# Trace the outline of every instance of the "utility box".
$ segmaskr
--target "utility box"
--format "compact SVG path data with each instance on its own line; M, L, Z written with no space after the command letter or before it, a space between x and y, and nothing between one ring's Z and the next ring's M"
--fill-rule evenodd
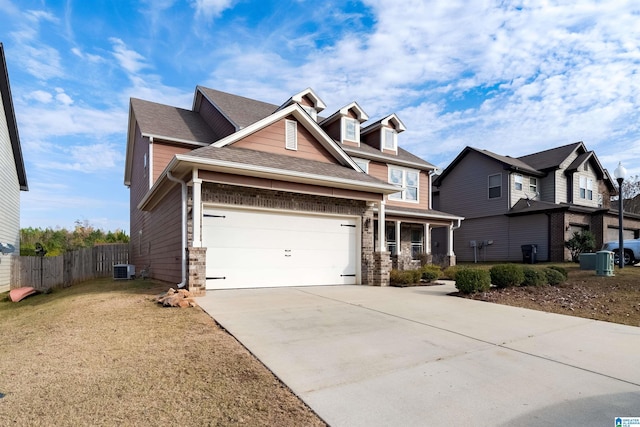
M614 253L610 251L598 251L596 254L596 274L599 276L614 276Z
M579 255L579 259L580 269L583 270L596 270L596 253L582 253L580 254Z
M117 264L113 266L113 280L127 280L135 278L135 266L130 264Z
M537 261L537 245L533 244L529 244L525 245L522 245L521 247L523 259L523 263L528 264L535 264Z

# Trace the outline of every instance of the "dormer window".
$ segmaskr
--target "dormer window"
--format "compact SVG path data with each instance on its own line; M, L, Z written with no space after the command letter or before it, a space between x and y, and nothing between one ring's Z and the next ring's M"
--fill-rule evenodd
M394 129L388 128L384 128L382 134L383 141L382 142L382 147L386 150L397 151L397 133Z
M343 117L342 120L343 124L342 141L348 141L359 142L360 136L359 128L360 128L358 120L351 118L347 117Z
M317 121L317 111L314 107L305 105L301 105L301 106L311 117L315 121Z

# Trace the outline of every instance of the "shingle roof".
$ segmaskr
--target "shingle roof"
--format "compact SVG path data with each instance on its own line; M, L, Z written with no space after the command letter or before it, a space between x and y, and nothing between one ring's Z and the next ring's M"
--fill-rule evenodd
M350 155L357 157L367 158L374 156L377 158L382 158L393 164L393 163L406 162L422 166L431 169L435 169L434 165L411 153L399 147L398 150L397 155L393 155L387 154L366 144L362 143L359 147L343 146L342 148Z
M585 151L583 142L578 142L570 144L520 157L518 159L526 163L536 169L541 171L556 168L573 152L579 147L582 146L583 150Z
M0 96L2 99L3 108L12 149L20 190L24 191L28 191L28 186L25 167L24 164L14 109L4 51L3 44L0 42Z
M192 111L157 103L131 98L131 107L141 131L142 134L194 142L207 143L211 143L218 139L214 132L198 113Z
M201 92L223 112L226 116L239 129L246 127L274 113L279 107L278 105L267 103L236 95L200 86L196 87Z
M336 164L291 157L286 155L277 154L230 146L221 147L207 146L191 151L186 155L208 159L217 160L289 171L319 175L377 184L388 184L369 175L355 170L349 167Z
M477 149L470 147L469 148L494 159L506 165L516 169L528 172L533 174L540 175L540 172L529 164L519 159L508 156L504 156L482 149Z

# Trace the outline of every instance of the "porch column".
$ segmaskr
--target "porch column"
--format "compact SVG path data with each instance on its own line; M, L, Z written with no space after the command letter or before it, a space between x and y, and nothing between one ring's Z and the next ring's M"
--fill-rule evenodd
M386 243L386 238L385 221L386 223L385 214L385 204L383 200L378 203L378 232L379 244L376 252L387 252Z
M193 234L192 243L193 247L202 247L201 236L201 220L202 216L201 205L201 188L202 180L197 177L197 169L194 172L194 177L192 180L193 185L192 189L193 195L192 220L193 227L192 236Z
M424 227L424 245L423 252L428 255L431 254L431 243L430 228L430 224L425 222Z
M454 227L453 223L452 222L449 226L448 240L447 255L448 256L454 256Z
M396 253L398 256L401 255L402 251L401 247L401 221L395 221L395 226L396 246Z

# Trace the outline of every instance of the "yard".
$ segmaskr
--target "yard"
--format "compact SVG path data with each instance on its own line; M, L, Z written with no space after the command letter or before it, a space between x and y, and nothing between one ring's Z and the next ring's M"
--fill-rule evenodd
M166 285L152 281L117 281L102 279L30 297L19 303L8 302L7 294L0 295L0 322L3 330L0 355L0 425L276 425L280 426L325 425L317 416L268 370L199 308L180 309L159 307L152 298L166 290ZM599 277L592 271L581 271L575 264L564 264L569 271L568 283L558 286L495 289L470 296L475 299L564 314L640 326L640 267L616 269L616 277Z
M515 287L500 289L493 288L489 291L465 296L473 299L532 309L611 322L635 326L640 326L640 267L626 267L621 270L615 266L614 277L597 276L593 270L580 270L578 264L569 263L561 265L569 271L567 283L556 286L524 287ZM492 265L479 265L488 269Z
M199 308L161 308L152 298L167 289L166 285L148 281L115 281L104 278L50 293L32 296L18 303L9 302L6 293L0 296L0 323L3 329L0 350L0 425L92 425L96 426L123 425L277 425L281 426L324 425L322 421L268 370Z

